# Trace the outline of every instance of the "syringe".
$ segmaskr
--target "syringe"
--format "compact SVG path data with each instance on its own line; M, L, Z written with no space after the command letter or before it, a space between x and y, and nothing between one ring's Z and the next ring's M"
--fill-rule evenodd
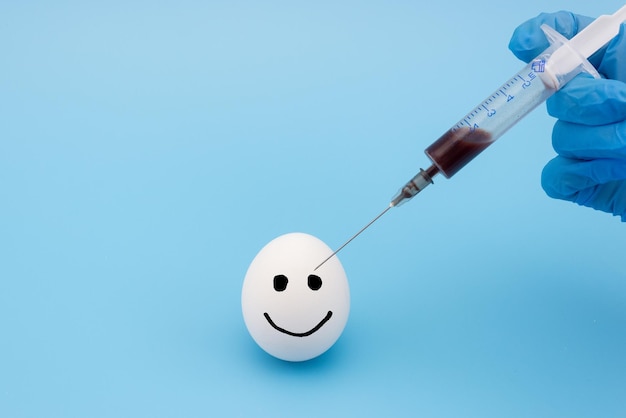
M553 29L543 24L542 29L551 44L548 48L496 90L424 151L432 163L426 170L422 169L402 187L383 211L317 266L316 270L392 208L399 206L412 198L433 182L433 178L440 173L449 179L530 112L546 100L580 73L586 72L597 78L601 77L587 59L604 46L619 33L620 26L626 19L626 5L611 15L601 15L569 41Z

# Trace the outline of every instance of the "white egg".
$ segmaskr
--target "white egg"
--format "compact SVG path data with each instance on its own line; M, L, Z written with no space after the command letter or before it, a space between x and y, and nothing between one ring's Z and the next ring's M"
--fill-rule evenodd
M256 256L249 267L244 280L242 292L242 310L245 323L250 334L257 344L268 353L280 359L291 361L305 361L321 355L335 343L342 333L348 318L350 306L350 298L348 282L344 269L336 256L330 259L315 271L316 267L333 252L329 247L316 237L302 233L290 233L276 238L267 244Z

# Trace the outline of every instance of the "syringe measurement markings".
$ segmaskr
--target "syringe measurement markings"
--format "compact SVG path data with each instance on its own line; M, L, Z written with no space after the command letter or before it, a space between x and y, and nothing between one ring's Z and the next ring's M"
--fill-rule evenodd
M481 117L481 112L486 112L487 117L491 118L496 115L497 110L490 107L499 100L504 100L503 106L515 99L515 95L513 95L508 91L517 89L520 84L525 89L531 85L536 77L533 72L529 76L530 79L526 79L522 74L518 74L509 80L497 90L481 104L476 107L459 122L454 126L453 130L461 129L463 126L467 126L471 129L479 129L479 124L472 122L477 118Z
M480 126L472 121L479 117L483 111L487 113L487 117L492 117L497 113L496 109L492 109L488 107L498 100L502 99L507 103L513 100L515 97L508 92L516 87L521 83L523 88L533 81L533 77L529 80L525 79L521 74L518 74L510 79L489 97L480 105L475 108L458 123L455 125L454 129L460 129L465 125L472 129L476 129Z

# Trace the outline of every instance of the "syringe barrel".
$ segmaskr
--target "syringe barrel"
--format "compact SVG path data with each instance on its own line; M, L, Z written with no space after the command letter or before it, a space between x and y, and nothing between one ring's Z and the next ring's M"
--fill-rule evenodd
M551 28L543 27L552 45L496 90L425 150L426 154L445 177L450 178L497 139L574 77L582 72L586 71L598 76L594 68L579 54L569 46L567 40Z
M536 64L530 63L495 91L480 104L425 150L426 155L431 159L433 163L446 178L450 178L526 115L549 98L557 90L547 86L537 74Z

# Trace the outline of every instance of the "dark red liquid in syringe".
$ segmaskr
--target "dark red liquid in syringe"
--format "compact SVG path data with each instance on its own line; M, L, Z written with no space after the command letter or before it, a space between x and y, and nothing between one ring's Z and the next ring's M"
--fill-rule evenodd
M460 128L461 129L451 130L442 136L432 144L425 150L426 155L432 160L434 164L446 178L450 178L492 143L493 143L492 135L487 131L480 129Z

